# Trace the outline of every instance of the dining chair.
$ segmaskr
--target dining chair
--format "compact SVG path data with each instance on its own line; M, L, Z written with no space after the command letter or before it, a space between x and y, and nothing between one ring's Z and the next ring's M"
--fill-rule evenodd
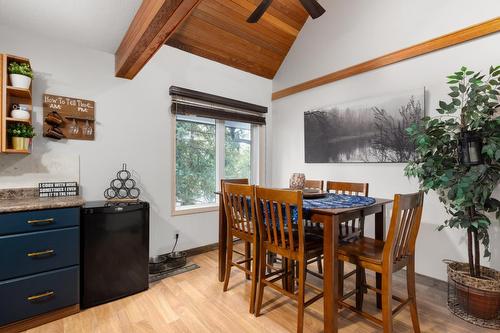
M260 269L255 315L259 317L262 305L264 288L269 287L297 301L298 305L297 332L303 332L304 320L304 309L322 297L323 291L313 286L307 285L319 293L305 302L306 270L306 263L309 258L315 258L323 253L323 242L321 238L311 234L306 235L302 217L302 191L281 190L255 187L255 200L259 233ZM268 273L266 272L265 255L266 251L280 255L283 259L298 265L298 275L295 279L293 265L286 265L281 269ZM274 282L288 278L292 287L287 290L274 283ZM295 280L298 280L298 287L295 291Z
M312 180L306 179L304 184L304 188L311 189L316 189L323 190L324 185L324 181L322 180Z
M231 273L231 268L235 267L245 272L246 274L251 276L251 286L249 312L254 314L255 310L255 300L257 280L257 274L259 258L258 253L258 246L257 229L255 221L254 186L252 185L225 183L223 191L223 198L227 221L227 243L226 266L226 271L223 290L227 291ZM253 249L252 257L248 257L245 253L241 253L234 250L234 236L241 240L246 244L251 244ZM238 261L233 261L233 251L245 258ZM249 270L246 264L252 262L252 266Z
M382 290L365 284L364 286L357 285L356 288L365 287L381 295L382 301L382 320L362 311L362 299L360 307L355 307L344 301L356 292L352 291L339 299L339 305L358 313L369 320L383 327L384 333L393 333L393 317L402 310L405 305L409 305L413 328L414 332L419 333L420 331L416 300L415 277L415 245L421 220L424 195L422 191L412 194L395 194L391 221L387 237L385 242L362 236L358 241L350 243L343 243L338 246L338 259L382 274ZM408 299L403 299L392 294L392 274L406 267L407 287ZM393 299L400 303L393 311L392 304ZM362 297L364 293L355 293Z
M368 197L369 185L368 183L341 182L327 181L326 190L331 193L363 196ZM364 217L342 222L339 225L339 238L341 242L348 242L356 239L364 235ZM338 261L338 277L339 281L338 285L339 291L339 295L342 296L344 292L344 280L356 274L356 280L361 279L362 283L366 283L366 274L364 268L360 267L356 267L356 269L348 273L345 273L344 261Z
M249 179L247 178L227 178L225 179L221 179L220 182L220 192L222 195L224 188L224 184L226 183L239 184L248 185L249 183ZM244 246L245 256L246 259L250 258L251 254L251 244L246 242L244 242ZM250 270L250 261L245 264L247 270ZM246 274L247 281L251 279L250 274ZM225 262L226 258L224 258L226 257L222 258L222 262ZM225 214L225 209L222 207L224 210L224 216ZM221 213L219 217L220 218L222 218ZM223 224L219 222L219 226ZM223 232L225 233L228 231L224 230ZM221 199L223 200L223 198L221 195ZM219 233L221 233L221 230L219 230Z
M324 181L322 180L312 180L306 179L304 184L304 188L307 189L317 189L323 191L324 185ZM311 221L306 221L306 232L310 232L317 233L321 232L321 228L320 225L315 223ZM322 265L322 259L323 258L320 257L313 259L310 263L316 262L317 266L318 274L322 274L323 270Z

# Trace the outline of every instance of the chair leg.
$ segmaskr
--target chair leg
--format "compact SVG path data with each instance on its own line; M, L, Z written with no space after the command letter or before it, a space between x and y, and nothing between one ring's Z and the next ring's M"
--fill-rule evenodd
M247 261L251 256L251 243L249 242L245 242L245 258ZM251 264L248 260L247 262L245 262L245 268L248 270L250 270L251 266ZM247 273L245 275L247 280L249 280L251 279L251 275Z
M305 297L305 290L306 268L306 264L304 260L298 261L299 269L299 274L298 278L299 282L298 291L298 310L297 329L297 333L302 333L304 324L304 315L305 307L304 309Z
M319 274L323 274L322 260L320 255L319 257L318 255L316 262L317 260L317 266L318 272Z
M267 264L271 266L273 266L275 260L274 259L274 254L270 252L268 252L267 257ZM267 267L266 266L266 271L268 274L271 273L271 268Z
M393 333L393 325L392 302L392 278L391 273L384 273L382 280L382 293L381 297L382 301L382 310L383 332L386 333Z
M250 306L249 311L252 315L255 311L255 306L256 290L258 278L259 270L259 254L258 247L254 242L253 247L253 257L252 264L251 281L251 285Z
M366 274L364 269L358 266L356 266L356 274L355 272L356 280L356 309L360 311L362 311L364 298L364 294L366 281Z
M259 266L258 274L259 278L258 281L256 306L254 315L257 317L260 316L260 313L262 305L263 297L263 293L265 285L263 282L265 278L266 272L266 252L262 245L259 245Z
M282 288L288 291L289 291L289 282L288 278L289 266L289 259L284 257L282 259L282 264L281 262L283 273L282 284Z
M414 333L420 333L420 328L418 316L416 297L415 273L415 263L413 258L409 260L407 268L407 286L408 296L411 300L410 304L409 302L411 316L413 327Z
M227 248L226 261L226 271L223 289L224 293L228 289L228 285L231 273L232 264L233 250L233 240L228 238Z
M338 281L338 296L341 297L344 295L344 262L340 260L337 262L338 268L338 277L337 275Z

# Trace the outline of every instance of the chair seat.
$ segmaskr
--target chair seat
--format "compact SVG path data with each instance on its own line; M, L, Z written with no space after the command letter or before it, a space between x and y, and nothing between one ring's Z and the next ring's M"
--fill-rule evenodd
M363 262L368 262L374 264L380 265L382 262L382 255L385 242L367 237L363 237L353 242L347 243L343 243L339 244L338 251L339 259L344 261L348 261L357 264Z
M323 254L323 237L313 234L307 234L306 232L305 237L304 247L305 255L306 259L310 259L319 256ZM298 232L294 230L293 234L294 240L294 250L298 250L299 244L298 236ZM288 239L287 242L288 244Z

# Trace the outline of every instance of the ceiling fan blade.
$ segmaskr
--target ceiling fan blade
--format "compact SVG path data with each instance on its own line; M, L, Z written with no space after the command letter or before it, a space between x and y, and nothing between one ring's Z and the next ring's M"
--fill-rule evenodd
M253 13L251 14L247 20L248 23L254 23L258 22L265 12L270 5L272 1L273 0L263 0L257 7Z
M315 19L319 17L323 14L325 13L325 9L315 0L299 0L303 6L312 18Z

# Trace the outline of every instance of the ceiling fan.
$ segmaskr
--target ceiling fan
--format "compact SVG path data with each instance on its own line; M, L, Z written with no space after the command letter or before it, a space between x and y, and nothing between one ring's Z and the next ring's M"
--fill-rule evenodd
M313 19L320 17L326 10L315 0L299 0L305 9ZM258 22L261 17L271 4L272 0L263 0L257 7L253 13L249 17L246 21L250 23L254 23Z

